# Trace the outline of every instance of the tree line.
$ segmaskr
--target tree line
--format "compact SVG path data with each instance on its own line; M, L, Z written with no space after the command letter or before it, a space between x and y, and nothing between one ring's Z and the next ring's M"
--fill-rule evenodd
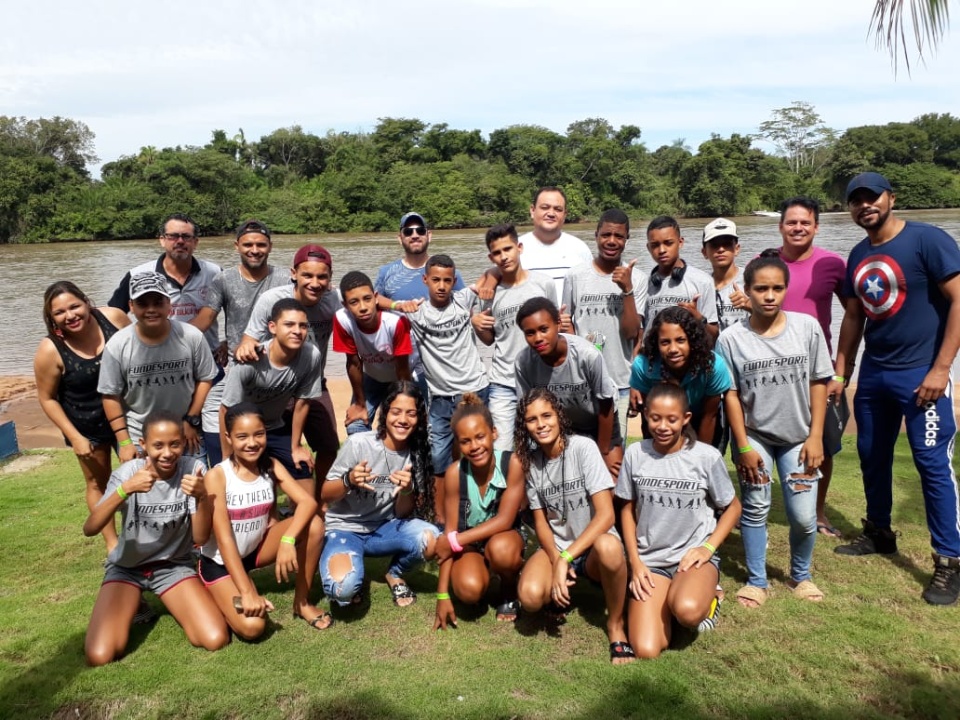
M87 165L95 164L94 135L84 123L62 117L33 119L0 116L0 243L89 239L116 239L154 236L161 218L174 211L188 212L208 234L227 233L245 217L259 217L278 233L302 233L393 230L400 214L414 207L438 228L481 227L499 222L527 220L532 191L542 185L562 185L567 193L569 220L587 219L615 206L637 217L667 213L689 216L737 215L777 207L782 199L800 193L819 198L826 208L840 206L846 181L866 168L885 173L897 189L898 206L906 208L960 207L960 119L947 114L925 114L910 122L855 127L839 133L825 126L812 105L799 101L774 111L755 134L713 135L694 151L681 139L650 152L641 139L641 128L633 124L615 128L601 117L576 121L563 134L537 125L513 125L488 134L405 118L381 118L372 132L312 134L297 126L278 129L256 141L215 129L204 147L144 148L102 166L100 179L92 179ZM768 153L754 145L760 139L775 147Z

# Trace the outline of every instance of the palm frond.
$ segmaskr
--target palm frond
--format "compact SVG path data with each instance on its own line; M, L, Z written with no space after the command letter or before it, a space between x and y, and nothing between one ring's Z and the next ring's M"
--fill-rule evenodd
M871 19L870 25L878 47L885 47L890 53L895 72L901 55L907 67L908 75L910 71L911 50L907 41L908 31L904 16L905 5L909 8L909 19L913 32L913 43L916 48L918 58L923 62L925 49L934 49L943 37L949 25L949 0L902 0L877 0Z

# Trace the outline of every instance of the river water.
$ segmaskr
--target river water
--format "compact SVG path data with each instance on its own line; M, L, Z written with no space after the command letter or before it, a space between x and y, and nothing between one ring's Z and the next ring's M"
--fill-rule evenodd
M43 290L51 283L62 278L74 281L98 304L106 303L122 276L133 266L157 257L161 251L157 239L125 241L23 245L0 245L0 299L9 316L1 331L0 375L31 375L34 351L45 333L41 312ZM323 244L333 257L334 284L349 270L362 270L375 279L378 267L397 258L400 251L396 234L392 233L279 236L275 239L271 262L280 267L288 267L298 246L311 242ZM454 258L467 283L474 281L488 265L482 229L435 231L431 245L431 253L444 252ZM765 248L781 245L776 218L736 217L741 246L741 265ZM845 213L822 214L816 244L845 256L863 234ZM237 262L232 237L202 237L196 255L226 267ZM685 219L680 223L686 240L683 256L691 264L709 271L709 266L700 254L702 228L709 219ZM901 212L901 217L933 223L960 239L960 210ZM638 267L648 272L653 264L644 246L645 220L634 227L624 258L639 258ZM593 248L593 225L567 226L567 231L584 239ZM344 375L344 366L333 354L326 369L330 376ZM833 335L837 338L842 312L835 302Z

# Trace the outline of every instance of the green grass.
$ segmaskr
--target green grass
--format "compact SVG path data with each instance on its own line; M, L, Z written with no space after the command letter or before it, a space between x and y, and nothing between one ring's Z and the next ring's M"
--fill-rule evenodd
M814 579L827 595L821 605L794 600L782 585L787 558L785 521L778 501L771 522L769 561L773 596L759 612L740 608L731 596L744 580L742 547L736 532L723 549L723 583L728 595L720 628L654 660L616 669L608 663L599 591L582 582L574 594L579 608L559 631L549 632L535 620L523 618L516 628L496 623L489 607L472 615L460 607L460 629L437 634L431 630L435 576L431 567L409 578L421 601L407 611L394 608L382 578L384 562L369 562L371 605L339 618L331 632L317 632L290 617L292 588L278 588L269 570L260 574L257 582L277 606L272 631L258 644L235 642L218 654L192 649L176 624L152 595L149 601L162 612L156 625L135 628L126 658L109 666L90 670L84 663L82 638L102 575L103 541L84 538L79 530L86 514L79 471L71 452L58 452L38 470L0 476L0 718L123 718L575 718L644 717L721 718L800 718L960 717L960 608L928 607L919 597L932 569L917 476L903 439L897 453L895 527L902 532L899 557L843 558L832 553L833 541L817 539ZM854 450L839 455L829 504L831 520L849 536L858 531L863 502Z

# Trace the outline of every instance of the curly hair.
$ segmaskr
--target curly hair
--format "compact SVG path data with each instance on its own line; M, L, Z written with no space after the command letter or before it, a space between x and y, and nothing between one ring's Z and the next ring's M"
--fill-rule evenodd
M468 392L463 394L462 398L456 407L452 415L450 423L451 430L456 434L456 428L460 421L467 417L478 415L481 417L491 430L495 428L495 424L491 413L487 405L480 396L472 392Z
M389 386L388 392L380 406L376 436L378 440L383 441L387 433L386 423L389 407L397 397L403 395L415 400L417 423L407 442L411 458L413 487L415 494L417 514L427 520L431 520L434 513L434 489L432 459L429 442L426 404L416 383L409 381L396 381Z
M531 457L538 447L527 431L525 419L526 411L533 402L540 400L548 403L557 414L562 444L566 446L568 439L572 433L572 427L569 419L564 410L558 397L546 387L536 387L529 390L517 404L514 427L514 453L520 460L525 473L529 471Z
M643 351L651 365L661 359L661 375L664 380L679 380L686 375L696 376L701 374L705 376L713 372L714 358L707 334L702 323L695 319L689 311L679 306L674 306L664 310L657 315L644 338ZM659 330L665 324L679 325L688 339L689 351L684 374L676 377L662 360L659 344Z

